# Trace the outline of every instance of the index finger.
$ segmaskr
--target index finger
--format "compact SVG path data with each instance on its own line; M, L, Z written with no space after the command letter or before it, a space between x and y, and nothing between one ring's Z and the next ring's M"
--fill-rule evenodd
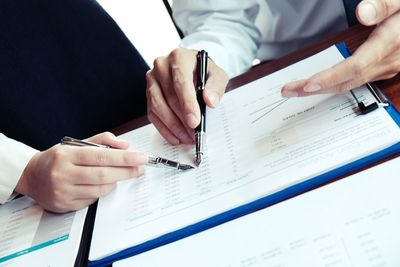
M139 166L148 163L148 156L141 152L135 152L131 151L108 148L88 147L73 147L71 150L73 154L72 157L72 161L75 165L90 166L109 166L118 167Z
M183 49L175 49L171 54L170 58L171 73L173 81L173 86L181 108L182 114L186 124L193 129L199 124L200 120L200 109L196 97L196 93L194 83L194 77L193 73L195 69L195 63L196 61L195 52Z
M354 79L366 78L368 77L364 77L367 69L379 59L379 55L382 53L380 45L376 45L376 41L381 42L376 38L371 36L365 43L361 45L353 55L337 64L312 76L305 81L304 92L310 93L318 91L322 93L329 91L330 88L335 87Z

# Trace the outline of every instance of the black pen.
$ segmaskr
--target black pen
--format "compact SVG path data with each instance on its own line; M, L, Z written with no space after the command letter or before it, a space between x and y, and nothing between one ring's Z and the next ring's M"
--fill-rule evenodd
M200 109L200 123L195 129L196 151L196 156L195 163L198 167L202 161L202 157L204 153L203 149L204 135L206 131L206 105L204 101L203 95L203 91L206 83L208 54L205 50L202 50L197 53L197 76L196 95L197 99Z

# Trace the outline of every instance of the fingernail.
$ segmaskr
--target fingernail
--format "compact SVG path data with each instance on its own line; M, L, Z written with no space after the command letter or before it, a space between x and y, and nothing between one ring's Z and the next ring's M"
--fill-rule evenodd
M216 92L212 91L208 91L206 92L208 97L210 101L213 106L214 107L218 106L219 102L220 102L220 98L219 96Z
M303 90L305 91L303 92L315 92L321 90L321 86L318 84L313 84L305 86Z
M193 113L190 113L186 115L186 122L187 122L189 127L194 128L198 125L198 121L196 117Z
M369 24L375 22L377 16L377 12L375 6L369 1L362 1L360 4L359 10L359 14L360 16L364 21L365 22Z
M286 90L281 92L282 97L289 98L294 97L298 97L298 95L297 91L290 90Z

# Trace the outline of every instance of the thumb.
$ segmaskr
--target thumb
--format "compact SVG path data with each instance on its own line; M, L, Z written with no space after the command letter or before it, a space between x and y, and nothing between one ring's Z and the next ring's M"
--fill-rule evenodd
M358 5L356 11L356 15L358 20L364 25L369 26L377 24L381 22L390 16L394 13L400 10L400 0L362 0Z
M109 146L113 148L120 149L126 149L129 147L129 143L128 142L121 139L119 139L113 134L109 132L105 132L100 134L99 134L89 138L88 141L93 142L95 143Z
M203 94L204 100L208 107L214 108L218 106L225 91L229 80L225 72L220 68L214 64L210 64L211 66L209 70L207 80Z

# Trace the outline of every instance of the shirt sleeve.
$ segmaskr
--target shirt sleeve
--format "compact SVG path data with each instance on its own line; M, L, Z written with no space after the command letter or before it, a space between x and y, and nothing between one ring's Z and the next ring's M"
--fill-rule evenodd
M6 202L14 196L13 192L20 178L25 167L33 156L38 151L24 144L14 140L6 137L5 135L0 133L0 198L0 204L4 204Z
M203 49L207 51L210 57L218 65L231 77L239 74L251 67L261 41L261 34L255 24L255 20L259 11L259 5L256 0L231 0L227 1L219 0L173 0L173 15L176 22L185 35L181 43L182 47L199 50Z

